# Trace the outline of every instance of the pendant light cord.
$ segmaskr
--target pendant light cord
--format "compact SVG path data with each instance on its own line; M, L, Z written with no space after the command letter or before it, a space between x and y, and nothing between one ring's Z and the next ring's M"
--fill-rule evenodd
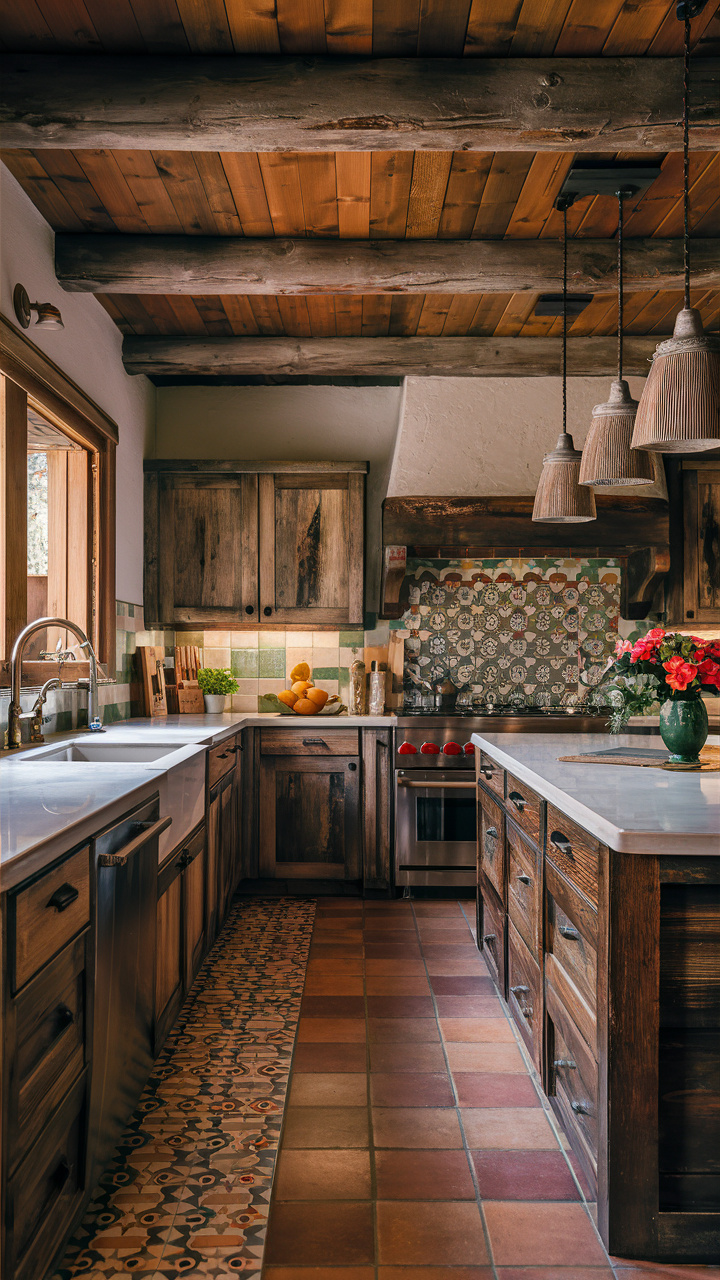
M623 328L623 313L624 307L623 282L623 190L618 190L618 246L617 269L618 291L618 329L617 340L618 382L622 381L623 367L623 344L622 340Z
M567 246L567 205L564 205L563 210L563 313L562 358L562 377L563 411L562 426L563 434L567 434L567 379L566 375L567 353L567 259L568 255Z
M684 308L690 308L690 266L689 243L689 90L690 68L690 36L691 24L686 5L684 24L683 98L683 178L684 200Z

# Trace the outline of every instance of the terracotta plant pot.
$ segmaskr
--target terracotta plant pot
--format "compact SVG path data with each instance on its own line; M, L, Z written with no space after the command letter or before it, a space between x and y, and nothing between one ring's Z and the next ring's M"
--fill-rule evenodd
M659 728L662 739L671 754L670 759L673 763L690 765L699 763L699 753L708 738L708 719L706 707L701 698L691 699L668 699L661 705L659 717Z
M226 709L227 695L211 694L204 694L205 713L223 713Z

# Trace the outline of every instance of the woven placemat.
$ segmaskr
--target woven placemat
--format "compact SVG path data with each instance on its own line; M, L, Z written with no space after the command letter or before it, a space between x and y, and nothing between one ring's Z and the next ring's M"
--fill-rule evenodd
M666 752L661 749L633 749L625 747L612 748L606 751L577 755L558 757L558 761L655 768L659 768L668 771L713 773L720 772L720 746L705 746L700 753L700 765L678 764L669 760Z

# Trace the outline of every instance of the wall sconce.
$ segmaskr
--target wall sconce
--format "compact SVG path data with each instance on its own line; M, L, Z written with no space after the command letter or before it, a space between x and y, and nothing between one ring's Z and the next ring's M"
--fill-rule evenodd
M14 289L13 298L14 310L19 323L23 329L29 328L32 318L32 312L37 312L36 326L48 330L58 330L64 328L61 312L51 303L31 303L27 291L21 284L17 284Z

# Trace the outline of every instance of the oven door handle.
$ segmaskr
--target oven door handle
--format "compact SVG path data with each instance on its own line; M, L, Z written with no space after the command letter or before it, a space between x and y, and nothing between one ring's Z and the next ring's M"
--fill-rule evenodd
M405 778L397 778L398 786L419 789L458 789L473 790L473 780L463 781L416 781Z

